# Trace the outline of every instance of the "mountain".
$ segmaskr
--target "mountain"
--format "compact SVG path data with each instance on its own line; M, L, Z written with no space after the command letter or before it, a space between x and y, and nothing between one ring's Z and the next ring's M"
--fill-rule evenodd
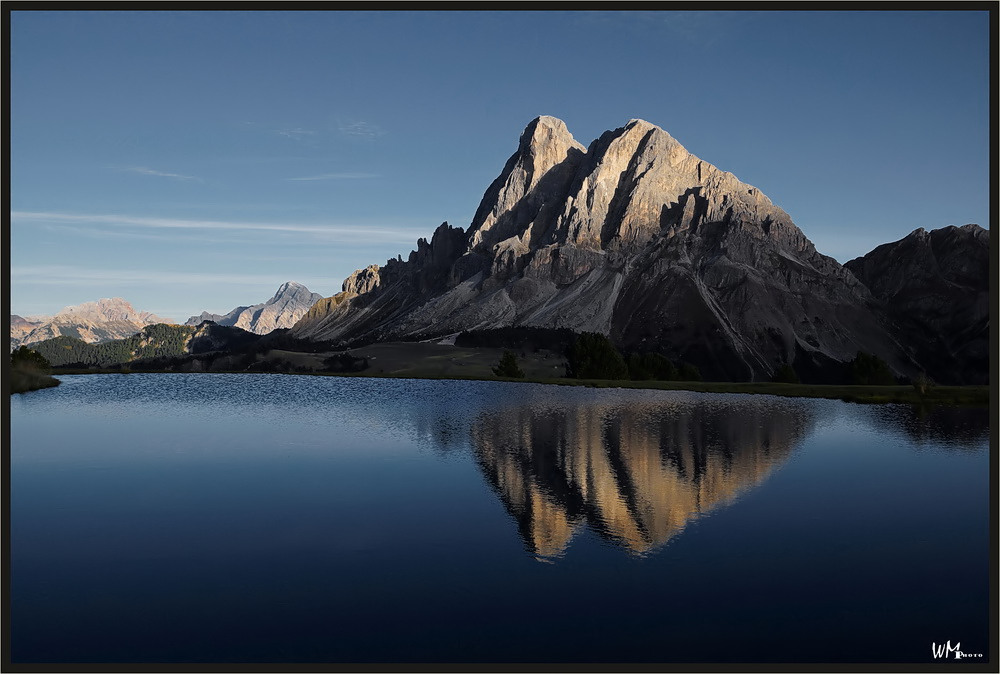
M45 319L44 317L33 317L25 318L18 315L10 314L10 335L11 343L10 348L13 350L23 343L25 337L31 333L36 328L40 326Z
M173 322L150 313L136 310L130 303L121 298L102 298L95 302L88 302L64 308L53 317L41 316L24 318L11 314L11 350L23 344L30 344L61 336L73 337L88 343L98 343L128 337L140 331L145 326L159 323L172 324Z
M365 341L430 337L468 330L519 325L604 333L625 351L653 351L697 365L708 379L767 380L783 364L793 364L803 380L828 379L861 351L879 356L898 374L913 374L920 369L890 331L892 326L868 288L832 258L820 254L788 216L757 189L693 155L663 129L639 119L604 134L584 149L557 118L542 116L532 121L522 133L517 150L487 190L467 232L442 223L428 242L422 238L405 262L401 258L353 272L338 295L318 301L291 330L294 336L320 340Z
M898 241L881 245L862 257L849 261L845 265L884 306L884 310L896 324L897 333L912 351L913 357L936 382L952 384L988 384L989 357L989 232L974 223L960 227L950 226L928 232L921 227Z
M235 352L244 347L255 344L261 337L238 328L219 326L209 321L198 326L155 324L146 326L139 331L125 338L110 340L98 343L88 343L76 338L63 335L32 344L32 349L38 352L54 367L114 367L151 359L167 359L216 352Z
M281 285L273 296L265 302L251 306L237 307L225 315L213 314L206 312L188 319L184 325L195 326L207 320L223 326L234 326L256 334L266 334L276 329L292 327L317 301L323 299L322 295L310 292L304 285L289 281Z
M31 348L47 360L53 367L78 369L120 368L139 371L206 372L358 372L368 367L367 360L345 353L329 355L330 345L298 340L288 335L288 329L278 329L266 335L255 334L233 326L221 326L209 320L196 326L157 324L146 326L139 332L126 338L92 344L73 337L60 336L32 344Z

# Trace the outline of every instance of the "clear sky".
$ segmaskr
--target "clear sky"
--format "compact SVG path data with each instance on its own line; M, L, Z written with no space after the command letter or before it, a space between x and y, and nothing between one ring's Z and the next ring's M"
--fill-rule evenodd
M204 310L218 313L268 299L283 281L295 280L328 297L352 270L407 253L443 221L467 228L484 191L516 147L521 129L538 114L559 117L583 145L637 117L664 128L694 154L756 186L786 211L821 251L843 262L917 229L976 223L989 226L989 14L975 11L917 12L603 12L15 11L10 14L11 312L23 315L53 314L68 304L121 296L139 308L179 322Z

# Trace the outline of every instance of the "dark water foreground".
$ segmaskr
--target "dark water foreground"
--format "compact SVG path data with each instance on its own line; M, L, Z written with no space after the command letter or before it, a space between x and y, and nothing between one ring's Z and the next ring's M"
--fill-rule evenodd
M11 397L11 651L13 662L654 662L935 662L931 644L956 643L980 665L989 659L989 424L986 410L929 410L764 396L556 387L513 383L243 375L127 375L64 376L61 387Z

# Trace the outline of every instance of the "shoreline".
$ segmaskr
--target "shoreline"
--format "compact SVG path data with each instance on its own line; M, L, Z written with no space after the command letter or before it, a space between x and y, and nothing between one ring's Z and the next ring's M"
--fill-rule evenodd
M8 389L9 395L24 393L59 386L61 382L51 375L37 372L26 372L15 368L11 373L8 385Z
M824 384L795 384L771 382L715 382L636 380L612 380L528 377L521 379L477 376L435 375L347 372L257 372L233 371L187 372L118 368L84 369L54 369L51 375L128 374L276 374L300 376L314 376L359 377L375 379L411 379L473 381L494 381L562 386L582 386L594 388L614 388L689 391L705 393L727 393L773 395L784 397L832 399L861 404L898 404L973 407L988 407L990 403L990 386L934 386L922 395L910 385L876 386Z

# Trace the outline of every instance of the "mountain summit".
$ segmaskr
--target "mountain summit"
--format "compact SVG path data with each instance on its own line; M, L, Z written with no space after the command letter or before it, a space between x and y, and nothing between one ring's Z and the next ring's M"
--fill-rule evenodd
M323 298L321 294L311 292L305 285L290 281L282 284L271 298L265 302L249 306L239 306L224 315L203 312L197 316L191 316L184 325L196 326L204 321L208 320L224 326L234 326L256 334L266 334L280 328L290 328L317 301Z
M896 324L898 332L908 335L907 343L924 370L940 383L987 384L990 352L989 343L989 232L976 224L968 224L960 227L948 226L928 232L921 227L898 241L881 245L864 256L847 262L844 266L866 285L875 297L883 303L886 313Z
M139 311L123 298L103 298L98 300L65 307L53 316L22 317L11 314L10 349L23 344L30 344L60 336L75 337L89 343L97 343L131 336L147 325L173 322L145 311Z
M562 121L545 115L527 124L516 150L487 190L467 232L443 223L428 242L422 239L406 261L396 260L354 272L344 283L342 293L318 302L291 330L296 336L320 340L378 340L435 336L466 330L521 325L604 333L625 350L654 351L696 364L708 377L733 380L767 380L782 364L792 364L808 379L865 351L881 357L899 374L912 374L921 368L894 336L876 298L851 272L818 251L787 215L756 188L696 157L659 126L637 119L603 134L586 149L574 139Z

